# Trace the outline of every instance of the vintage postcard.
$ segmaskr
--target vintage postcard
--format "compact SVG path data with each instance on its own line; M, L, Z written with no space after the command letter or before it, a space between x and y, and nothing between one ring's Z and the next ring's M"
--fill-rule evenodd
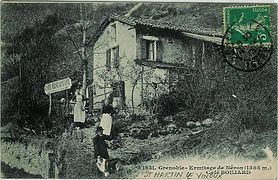
M231 179L247 180L277 179L277 4L272 3L194 2L109 1L63 2L54 1L28 2L2 1L1 6L1 178L86 179Z

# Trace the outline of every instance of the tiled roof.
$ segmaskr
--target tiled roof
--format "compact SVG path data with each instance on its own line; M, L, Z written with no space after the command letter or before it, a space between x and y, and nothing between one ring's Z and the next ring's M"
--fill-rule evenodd
M222 33L214 29L204 28L193 27L189 27L184 24L177 23L177 24L172 23L163 21L147 19L141 18L129 17L121 15L116 14L113 14L109 16L109 21L114 20L120 21L120 22L134 26L145 26L149 27L156 28L171 30L190 33L201 35L216 37L221 37L223 36Z

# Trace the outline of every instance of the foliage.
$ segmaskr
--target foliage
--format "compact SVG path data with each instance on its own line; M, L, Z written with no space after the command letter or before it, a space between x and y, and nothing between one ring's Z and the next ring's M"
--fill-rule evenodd
M97 167L95 166L96 159L94 159L94 151L92 147L93 146L89 147L77 140L71 137L66 137L61 139L59 144L57 150L59 154L59 170L60 168L59 174L60 178L96 178Z
M28 124L32 129L36 129L42 126L45 126L45 117L47 116L48 104L48 99L44 92L43 88L45 83L49 82L49 69L47 68L55 58L59 51L59 46L53 42L51 38L55 31L58 22L56 15L50 15L42 22L36 22L34 27L27 28L20 34L11 39L12 45L6 48L6 58L12 58L16 57L15 63L11 64L11 61L5 61L5 64L9 65L13 68L17 69L18 71L14 73L7 72L8 68L2 69L6 74L5 78L9 79L16 77L19 79L17 86L18 90L10 97L15 96L17 100L13 102L16 106L17 111L20 113L19 125L24 126ZM14 107L10 106L8 109Z
M159 116L159 118L162 118L167 116L177 114L175 113L179 112L184 109L190 109L190 108L192 104L191 99L187 96L191 96L190 95L183 92L179 92L177 93L163 94L158 98L157 103L158 103L157 112Z
M191 153L200 155L207 158L224 158L228 156L242 157L252 159L257 159L260 151L267 146L270 146L271 150L275 153L277 150L277 144L276 140L277 138L277 134L276 130L272 131L268 131L257 133L250 129L249 130L245 129L241 122L238 119L238 114L227 114L222 116L220 120L220 124L209 129L205 132L202 139L198 146L197 146L192 149L188 149L185 151L189 154Z
M113 123L113 135L118 135L119 133L126 132L128 131L127 127L133 123L132 119L128 118L119 118L119 119L117 118Z

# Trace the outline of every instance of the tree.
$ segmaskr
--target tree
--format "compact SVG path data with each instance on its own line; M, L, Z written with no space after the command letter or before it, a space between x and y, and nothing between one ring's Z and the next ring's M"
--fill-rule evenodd
M27 125L34 129L42 129L47 126L47 122L44 117L46 112L45 111L47 104L47 99L44 93L43 87L49 80L49 70L48 68L59 52L59 45L53 41L52 36L56 31L58 21L56 15L50 15L42 22L36 21L34 26L27 28L22 32L10 39L10 45L5 50L5 60L3 70L6 74L6 78L10 79L14 77L19 78L18 84L13 84L18 88L18 92L11 95L16 97L17 101L12 103L17 106L17 111L19 116L18 123L23 126ZM14 72L10 71L9 69L14 69Z
M95 4L94 4L86 8L84 4L79 4L79 8L80 18L77 22L71 23L65 19L61 20L64 27L54 35L57 37L61 37L62 36L69 40L72 44L74 48L73 54L77 54L79 61L81 61L82 71L82 78L81 95L85 96L88 85L88 83L93 84L94 79L93 74L94 69L93 66L94 62L93 58L94 50L93 48L95 41L94 37L97 32L96 30L98 26L100 16L102 16L104 12L96 9L98 8L102 8ZM92 98L89 98L90 104L90 108L92 111ZM89 69L91 76L89 81ZM91 65L90 70L89 68L89 64ZM88 12L89 7L91 11Z

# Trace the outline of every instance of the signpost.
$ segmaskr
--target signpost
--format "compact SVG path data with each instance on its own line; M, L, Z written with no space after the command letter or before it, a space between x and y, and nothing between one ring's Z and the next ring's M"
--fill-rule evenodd
M64 79L63 79L56 81L46 84L45 83L44 89L46 94L49 95L50 104L49 105L49 110L48 114L50 118L51 110L51 105L52 103L51 98L51 94L54 93L69 89L71 88L72 84L71 80L70 78L66 78Z
M61 80L56 81L46 84L45 83L44 89L46 94L49 94L59 92L65 90L70 89L72 85L71 79L70 78L66 78Z

